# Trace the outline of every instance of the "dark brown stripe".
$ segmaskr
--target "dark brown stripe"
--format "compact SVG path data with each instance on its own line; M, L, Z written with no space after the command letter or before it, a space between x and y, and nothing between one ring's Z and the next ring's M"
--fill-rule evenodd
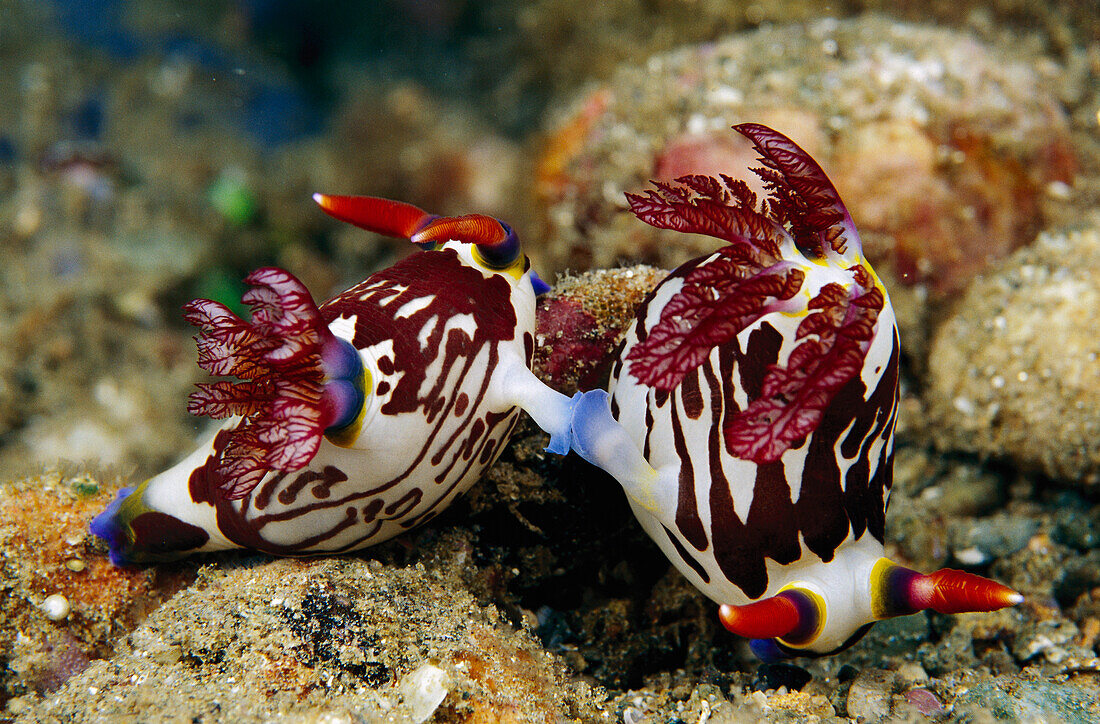
M401 518L418 505L424 496L423 491L418 487L414 487L406 492L402 497L386 506L385 513L392 518Z
M695 493L694 469L684 436L676 405L669 406L675 448L680 464L678 501L675 519L677 528L686 540L700 551L706 550L709 545L707 534L699 517Z
M665 532L669 540L680 557L705 583L710 583L710 576L702 566L682 545L674 534L666 527L662 525L662 528Z
M699 381L699 367L686 374L679 387L680 400L685 413L689 418L694 420L700 417L704 409L704 404ZM704 361L703 366L709 367L709 361Z

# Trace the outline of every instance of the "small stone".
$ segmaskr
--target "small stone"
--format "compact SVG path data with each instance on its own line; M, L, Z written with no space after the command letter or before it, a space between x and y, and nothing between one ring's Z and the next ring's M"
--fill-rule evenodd
M84 561L77 558L66 560L65 567L72 572L81 572L86 569L86 565Z
M946 710L943 705L935 695L927 689L921 688L916 688L906 692L906 701L923 714L927 716L938 716Z
M45 599L39 607L51 621L59 621L65 619L69 614L71 609L68 600L63 596L59 594L52 594Z
M892 672L874 669L868 669L860 672L853 681L848 693L847 707L848 717L861 718L867 721L879 721L890 715L891 709L890 699L895 687L895 676Z
M410 712L411 719L418 724L428 720L447 696L450 678L446 671L431 664L425 664L402 678L399 687L403 700Z
M1038 520L1002 513L994 515L976 520L952 522L949 526L949 534L952 540L956 558L965 565L978 565L992 558L1001 558L1006 557L1028 546L1038 527Z
M929 680L929 675L921 665L913 662L906 662L899 666L897 672L898 676L904 680L910 682L924 682Z
M14 715L18 715L25 711L28 707L26 700L20 697L13 697L7 701L6 706L9 713Z

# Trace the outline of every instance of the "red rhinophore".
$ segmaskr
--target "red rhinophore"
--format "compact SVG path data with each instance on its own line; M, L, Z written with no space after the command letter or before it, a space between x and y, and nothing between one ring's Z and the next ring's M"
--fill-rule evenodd
M389 236L408 239L439 217L428 213L408 203L367 196L346 196L315 193L312 198L325 212L339 220L344 221L373 232Z
M508 233L499 221L491 217L479 214L470 214L457 217L441 217L426 225L422 230L411 236L411 240L416 243L438 243L452 240L459 240L477 244L485 244L491 246L504 242Z
M929 609L946 614L983 611L993 611L1023 602L1023 596L1009 587L978 575L952 569L943 569L914 579L912 583L912 597L920 609Z
M795 338L803 340L791 352L785 366L771 365L765 376L760 395L743 410L731 417L724 431L726 446L731 454L759 463L775 462L793 444L816 429L826 408L843 385L860 373L873 336L875 322L886 300L876 287L856 297L837 283L829 283L807 305L812 312L799 325Z
M793 600L786 595L780 594L745 605L722 605L719 610L719 617L725 628L734 634L752 639L783 638L798 628L801 622L801 613Z
M453 240L477 245L488 263L495 268L505 268L514 262L519 254L519 241L513 230L495 218L479 214L472 214L456 217L443 217L429 214L411 204L369 196L341 196L316 193L313 198L325 212L338 219L377 233L407 239L424 247Z
M184 306L186 320L202 330L196 337L200 366L212 375L237 377L239 382L221 381L198 384L189 401L188 409L191 413L220 419L239 414L243 419L228 433L229 441L220 454L216 470L222 481L221 488L228 500L244 497L270 470L293 471L304 467L314 456L333 413L325 402L321 358L322 346L332 337L307 289L293 275L279 268L262 268L249 275L245 281L254 286L241 299L252 308L252 320L246 323L223 305L210 300L195 300Z
M767 205L768 216L779 223L788 226L798 248L824 257L826 248L852 261L856 260L860 253L860 240L851 217L827 175L809 155L789 138L762 124L746 123L732 127L752 141L766 168L753 170L765 183L771 192Z

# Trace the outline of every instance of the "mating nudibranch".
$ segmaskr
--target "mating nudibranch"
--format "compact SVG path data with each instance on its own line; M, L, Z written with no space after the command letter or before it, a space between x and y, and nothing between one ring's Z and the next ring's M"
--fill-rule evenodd
M523 407L551 436L552 448L568 447L570 400L540 383L529 368L534 349L535 294L545 290L508 226L487 216L436 217L408 204L369 197L318 196L314 198L328 214L375 232L407 238L426 249L374 275L318 307L304 286L288 272L273 268L258 269L246 279L253 287L242 299L253 309L251 322L243 321L220 303L199 299L185 306L187 319L198 326L199 365L212 374L241 379L200 384L188 404L191 413L229 419L211 440L174 467L123 493L92 524L92 532L108 542L114 563L162 560L192 552L244 547L288 555L351 550L380 542L434 516L466 489L497 459Z
M572 448L621 482L640 523L675 565L698 588L721 605L720 618L729 630L753 639L753 650L762 658L831 653L857 641L874 620L930 609L948 613L997 609L1023 600L1007 587L972 574L947 569L925 576L883 558L884 516L892 479L894 425L898 399L899 345L895 319L886 290L864 258L855 225L823 170L790 139L760 124L734 126L754 143L765 168L756 169L770 195L760 208L744 181L689 175L627 199L636 216L655 227L717 236L729 245L675 269L642 303L613 370L609 392L589 391L577 402L572 423Z

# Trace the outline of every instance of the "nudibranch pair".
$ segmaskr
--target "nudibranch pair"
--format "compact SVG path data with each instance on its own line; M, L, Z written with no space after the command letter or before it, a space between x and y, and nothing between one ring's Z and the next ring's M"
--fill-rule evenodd
M409 239L424 249L318 306L298 279L282 269L263 268L246 277L253 287L242 299L253 311L247 323L217 301L197 300L185 306L186 318L198 327L199 365L212 375L236 379L199 384L187 408L194 414L229 419L214 436L174 467L121 494L92 524L91 531L109 544L111 560L117 564L169 560L189 553L243 547L284 555L348 551L379 543L435 516L474 483L500 454L523 408L548 432L555 449L568 449L570 400L541 383L529 369L534 349L535 298L546 286L534 273L511 228L488 216L436 217L408 204L369 197L317 195L315 199L328 214L377 233Z
M898 404L899 342L894 314L885 288L863 256L859 235L835 188L817 163L790 139L763 125L744 124L733 127L753 143L764 167L753 170L763 181L769 197L760 205L744 181L695 175L655 184L656 190L627 197L633 213L654 227L717 237L728 245L676 268L642 303L613 368L608 392L590 391L574 404L572 449L617 478L642 526L685 577L720 606L720 618L729 631L751 638L753 651L762 659L835 652L857 641L875 620L930 609L945 613L995 610L1023 600L1008 587L973 574L947 569L925 576L884 558L885 511L892 482L894 429Z
M213 375L239 379L201 384L188 407L193 413L229 419L210 441L174 467L119 496L91 525L117 563L163 560L193 552L245 547L285 555L348 551L378 543L435 516L494 463L523 408L550 436L549 451L574 450L618 479L643 527L688 580L720 605L720 619L730 631L750 638L760 658L832 653L856 641L875 620L930 609L946 613L994 610L1023 600L1010 588L972 574L946 569L925 576L884 558L885 511L892 482L893 436L898 401L899 341L887 291L864 258L853 221L822 169L793 141L763 125L745 124L734 127L753 142L765 167L757 170L770 194L760 206L745 182L688 175L627 199L636 216L655 227L714 236L727 245L674 270L643 302L619 352L608 387L567 398L544 385L532 374L535 293L544 289L507 225L486 216L434 217L408 204L367 197L316 196L326 213L375 232L409 239L426 248L317 307L300 282L282 269L261 269L249 276L252 319L246 323L216 301L198 300L187 306L187 318L199 327L199 364Z

